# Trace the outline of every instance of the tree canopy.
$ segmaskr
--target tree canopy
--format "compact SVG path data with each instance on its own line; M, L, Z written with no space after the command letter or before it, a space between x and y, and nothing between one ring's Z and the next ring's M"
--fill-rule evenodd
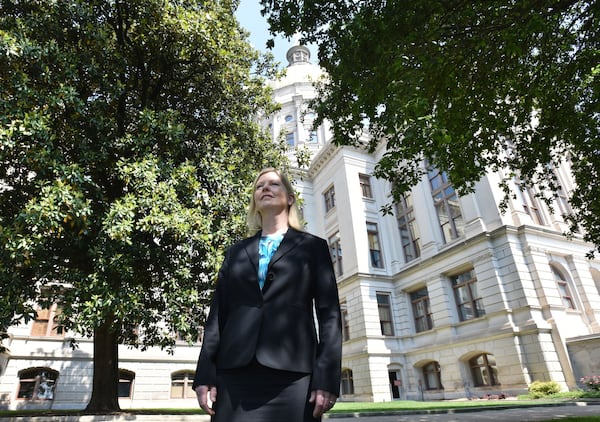
M274 72L270 59L254 50L234 17L235 1L93 0L5 0L0 3L0 311L0 334L9 326L35 317L35 304L60 303L62 326L85 336L95 336L95 366L104 355L112 397L94 396L103 381L95 370L91 409L115 410L116 402L116 343L124 343L137 347L172 347L178 335L195 341L223 248L245 233L244 219L252 177L260 167L281 164L281 153L256 122L256 115L275 109L263 80Z
M423 175L423 159L447 173L461 193L469 192L486 172L500 170L504 176L503 188L513 176L550 192L558 190L553 169L561 160L569 160L576 185L570 196L573 212L568 218L574 230L580 225L585 229L585 239L600 248L600 156L600 2L567 0L451 1L428 0L415 2L372 0L352 2L261 0L273 33L300 34L303 42L319 44L319 64L328 72L328 80L321 86L315 107L319 115L318 123L326 118L333 122L334 141L339 144L357 144L363 131L368 129L372 135L370 150L385 142L386 152L378 164L375 174L393 182L397 194L407 190Z

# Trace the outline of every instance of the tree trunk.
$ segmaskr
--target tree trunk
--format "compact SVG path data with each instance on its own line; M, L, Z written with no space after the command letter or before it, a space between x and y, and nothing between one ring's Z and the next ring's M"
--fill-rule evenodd
M93 382L93 386L91 398L86 408L86 412L93 413L103 413L116 412L120 411L118 396L119 375L118 370L118 333L114 328L112 319L109 318L106 322L94 330Z

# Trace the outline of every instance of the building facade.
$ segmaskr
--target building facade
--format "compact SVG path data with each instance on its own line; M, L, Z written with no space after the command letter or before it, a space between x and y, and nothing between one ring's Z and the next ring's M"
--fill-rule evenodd
M314 130L309 102L316 94L313 83L323 76L320 69L311 63L309 49L296 45L288 51L287 76L271 83L275 99L282 109L262 122L275 139L285 139L308 230L328 240L336 272L343 316L342 401L428 400L524 393L532 381L557 381L564 390L577 388L580 376L600 374L600 261L585 258L591 247L576 235L569 240L562 234L567 228L560 215L568 210L568 203L559 198L552 210L536 198L536 192L515 179L512 188L515 195L503 213L498 206L504 194L498 186L501 174L490 173L477 183L474 193L460 197L445 174L433 168L399 203L391 204L389 183L371 176L382 149L373 154L351 147L333 146L328 122ZM70 336L55 329L53 310L46 310L31 324L11 328L6 344L11 351L0 358L0 408L84 408L91 393L92 343L82 338L78 349L70 349ZM120 348L120 392L122 408L198 406L190 387L200 346L180 343L172 356L155 348L144 352ZM573 187L567 162L555 170L565 193ZM392 213L381 212L389 204Z
M342 400L383 401L398 399L445 399L525 392L532 381L557 381L564 390L578 388L578 378L600 372L600 301L600 261L585 258L591 247L576 236L568 240L563 234L568 229L561 216L571 210L561 194L552 209L536 197L536 192L515 179L511 187L515 195L504 212L498 207L505 193L498 187L502 174L490 173L476 184L474 193L460 197L445 174L431 167L418 185L398 203L391 204L391 184L371 176L383 149L373 154L351 147L338 147L330 143L331 133L327 124L313 131L309 102L316 94L312 83L324 75L310 62L309 49L294 45L287 54L290 62L286 78L272 84L276 101L281 104L281 111L264 122L274 137L283 136L288 144L290 161L297 163L297 156L310 155L310 165L297 169L296 185L302 199L307 229L328 240L337 275L344 322ZM567 162L555 171L565 193L573 187ZM382 213L382 208L391 205L391 213Z

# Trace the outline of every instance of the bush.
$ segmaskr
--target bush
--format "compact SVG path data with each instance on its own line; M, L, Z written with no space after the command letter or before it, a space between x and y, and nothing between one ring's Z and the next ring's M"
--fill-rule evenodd
M580 379L580 381L588 391L600 391L600 376L596 375L592 375L594 376L584 376L584 377Z
M554 381L549 381L545 382L539 381L535 381L531 383L528 390L530 395L534 398L540 398L549 396L560 392L560 387L558 383Z

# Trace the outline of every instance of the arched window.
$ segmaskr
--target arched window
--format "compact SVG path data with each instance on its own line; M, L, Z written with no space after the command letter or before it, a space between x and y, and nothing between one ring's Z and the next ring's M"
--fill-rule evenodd
M123 398L131 398L133 393L133 385L135 377L135 373L134 372L122 369L119 369L118 397Z
M469 360L470 367L473 378L473 382L476 387L500 385L497 374L496 362L494 356L489 354L481 354Z
M563 273L553 266L551 266L552 271L564 306L568 309L575 309L573 298L570 290L568 282L566 278Z
M438 390L443 389L441 381L441 369L439 363L435 361L433 361L422 367L422 369L424 382L426 390Z
M347 395L354 394L353 375L352 370L347 368L342 369L341 378L341 391L342 395Z
M53 400L56 381L58 377L59 372L45 367L43 368L30 368L23 370L18 373L19 381L19 387L17 397L18 399L33 400Z
M170 397L173 399L181 399L196 398L196 394L192 388L193 381L195 376L195 372L191 371L180 371L172 373L171 378L171 390Z

